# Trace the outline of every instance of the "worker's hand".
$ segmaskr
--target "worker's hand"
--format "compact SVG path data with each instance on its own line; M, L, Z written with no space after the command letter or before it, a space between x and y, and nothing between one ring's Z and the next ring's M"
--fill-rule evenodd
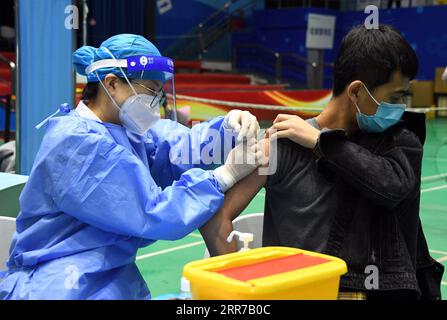
M215 169L213 173L223 192L227 191L229 189L236 183L251 173L265 161L260 144L258 144L254 136L248 136L248 139L238 144L235 148L230 151L226 160L225 164Z
M287 138L307 148L314 148L318 140L319 134L320 136L320 131L311 125L301 118L295 115L279 114L276 118L271 128L267 130L266 135L269 139Z
M253 136L253 137L257 137L260 129L259 124L255 116L251 114L251 113L247 111L235 110L231 110L226 116L224 120L224 126L232 130L237 135L237 141L240 142L246 138Z

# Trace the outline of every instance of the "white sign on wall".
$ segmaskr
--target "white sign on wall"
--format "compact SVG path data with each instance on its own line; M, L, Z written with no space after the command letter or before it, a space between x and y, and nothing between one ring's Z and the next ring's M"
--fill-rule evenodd
M315 49L331 49L333 48L335 28L336 17L331 15L309 14L308 17L308 23L306 39L306 48Z

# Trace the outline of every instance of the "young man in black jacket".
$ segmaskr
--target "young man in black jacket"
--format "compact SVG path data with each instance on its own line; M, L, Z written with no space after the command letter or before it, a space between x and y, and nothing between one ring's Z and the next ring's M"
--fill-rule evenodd
M383 24L377 29L369 30L362 26L354 27L343 40L334 67L333 97L323 112L315 118L306 121L296 116L279 114L269 132L269 139L277 139L277 171L270 176L261 175L256 171L227 193L223 207L201 230L211 254L216 255L236 251L235 242L227 245L225 239L232 230L231 222L248 204L264 185L266 192L263 238L263 246L287 246L325 253L345 259L349 272L341 277L340 298L373 299L400 299L407 298L440 299L440 283L444 267L430 257L419 217L421 167L425 129L425 115L406 113L403 98L409 88L409 81L417 75L418 60L414 51L397 30Z

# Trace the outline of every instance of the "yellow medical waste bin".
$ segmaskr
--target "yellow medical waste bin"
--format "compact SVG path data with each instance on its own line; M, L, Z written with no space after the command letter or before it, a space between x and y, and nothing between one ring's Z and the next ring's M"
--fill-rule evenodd
M185 265L182 275L190 281L192 298L196 300L262 300L266 299L333 300L337 299L339 286L340 276L347 272L346 262L338 258L295 248L281 247L265 247L243 252L239 252L192 262Z

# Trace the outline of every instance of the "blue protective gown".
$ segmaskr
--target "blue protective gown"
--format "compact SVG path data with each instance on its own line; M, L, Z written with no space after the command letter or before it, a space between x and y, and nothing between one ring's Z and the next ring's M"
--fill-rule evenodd
M222 117L197 125L190 129L168 120L161 120L144 136L129 135L122 126L99 122L81 117L73 110L69 115L51 119L27 183L20 197L21 210L17 219L17 231L13 238L8 265L8 275L0 284L0 299L150 299L150 293L135 263L137 250L158 240L175 240L185 236L205 223L223 204L223 195L211 171L202 170L212 168L200 162L194 165L169 161L169 153L175 147L186 145L190 149L201 150L218 141L207 135L211 128L223 135L225 130Z

